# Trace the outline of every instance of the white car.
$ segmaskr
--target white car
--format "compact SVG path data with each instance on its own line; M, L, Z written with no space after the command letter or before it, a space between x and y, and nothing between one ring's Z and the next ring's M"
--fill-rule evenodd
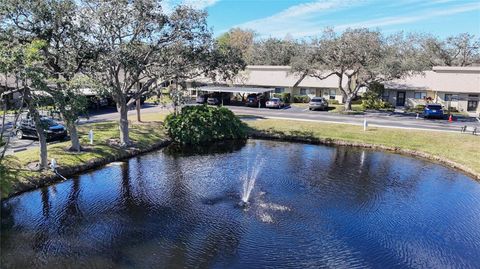
M266 107L269 108L281 108L285 106L285 102L284 102L279 98L272 98L266 102Z

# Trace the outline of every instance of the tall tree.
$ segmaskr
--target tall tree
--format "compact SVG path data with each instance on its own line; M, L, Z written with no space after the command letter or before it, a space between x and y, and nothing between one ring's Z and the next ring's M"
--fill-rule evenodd
M22 94L23 100L21 106L26 105L29 111L28 115L33 120L40 144L40 160L39 158L40 169L48 168L47 148L45 131L46 127L43 122L38 111L38 106L41 98L38 94L47 89L47 75L43 65L44 57L41 51L46 46L46 42L39 40L35 40L28 44L6 43L0 44L5 46L0 52L6 52L1 54L0 64L3 65L3 71L12 76L16 80L15 87L12 91ZM0 160L3 159L5 151L3 151Z
M90 73L91 77L97 80L111 95L116 104L120 119L119 127L120 131L120 145L127 146L131 144L129 136L128 107L144 94L150 90L152 85L158 80L164 69L168 67L177 55L168 52L179 43L186 47L195 47L208 30L206 22L206 13L182 6L178 7L169 15L164 13L159 1L151 0L130 1L126 0L115 1L111 0L83 0L82 5L82 13L86 18L92 31L89 40L100 51L98 59L92 66Z
M432 66L436 65L457 66L468 66L474 63L480 63L480 39L472 34L466 33L462 33L455 36L450 36L443 40L430 35L416 35L417 40L421 45L424 53L423 57L425 61L428 61Z
M85 38L89 30L81 19L76 1L72 0L0 0L0 12L3 16L1 23L8 35L10 40L29 43L36 39L44 40L47 44L41 49L44 56L44 65L49 74L51 87L46 89L53 98L64 120L70 135L71 143L71 149L77 151L81 150L76 124L79 114L84 111L86 103L79 92L77 87L69 87L78 83L71 82L83 68L88 61L92 59L95 54L93 49ZM76 103L68 109L65 102Z
M300 47L295 41L291 40L284 40L276 38L269 38L254 43L252 54L251 64L258 65L290 65L292 60L299 52Z
M304 44L301 57L297 57L292 65L294 71L304 76L309 76L320 79L324 79L335 75L338 79L338 88L342 92L346 110L351 110L351 104L361 88L366 87L373 82L379 82L407 76L415 72L420 72L426 68L420 61L416 60L416 50L402 34L384 38L378 31L363 29L348 29L339 36L332 30L326 30L321 37Z
M249 64L252 62L252 57L255 34L254 30L246 30L239 28L234 28L229 31L223 34L217 38L219 45L224 47L228 46L238 50L242 53L244 61Z

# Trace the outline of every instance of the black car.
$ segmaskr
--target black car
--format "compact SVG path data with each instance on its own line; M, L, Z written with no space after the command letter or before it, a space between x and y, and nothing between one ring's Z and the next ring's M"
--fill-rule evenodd
M266 105L266 97L262 94L249 94L246 99L246 106L253 107L265 107Z
M200 104L204 104L207 103L207 98L208 100L209 96L208 94L201 94L197 96L196 99L196 103Z
M207 100L207 104L210 105L229 105L230 103L230 97L228 94L220 93L216 93L208 96Z
M44 130L47 140L64 140L67 136L67 132L64 126L58 123L50 118L44 117L41 118L41 122L44 127ZM31 138L38 139L38 136L33 119L29 118L26 118L19 121L16 130L16 138L20 139L28 137Z

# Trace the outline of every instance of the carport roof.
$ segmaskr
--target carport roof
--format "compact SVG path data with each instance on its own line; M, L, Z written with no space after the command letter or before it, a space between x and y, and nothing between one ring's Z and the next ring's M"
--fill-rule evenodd
M270 88L252 87L241 87L211 86L204 86L206 87L201 87L197 89L201 91L212 92L219 92L238 93L263 93L276 90L274 88Z

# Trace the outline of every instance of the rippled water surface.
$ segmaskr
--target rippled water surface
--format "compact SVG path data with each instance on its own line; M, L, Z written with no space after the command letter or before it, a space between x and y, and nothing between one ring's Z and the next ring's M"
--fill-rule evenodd
M225 152L218 150L208 154L171 154L165 150L113 164L50 187L23 194L2 203L1 228L1 268L60 267L99 268L180 268L184 267L209 268L263 268L373 267L378 268L411 267L441 268L445 267L480 268L480 184L463 174L426 161L392 154L351 148L318 146L267 141L249 140L245 146ZM244 175L253 167L262 163L250 199L250 207L246 210L239 207Z

